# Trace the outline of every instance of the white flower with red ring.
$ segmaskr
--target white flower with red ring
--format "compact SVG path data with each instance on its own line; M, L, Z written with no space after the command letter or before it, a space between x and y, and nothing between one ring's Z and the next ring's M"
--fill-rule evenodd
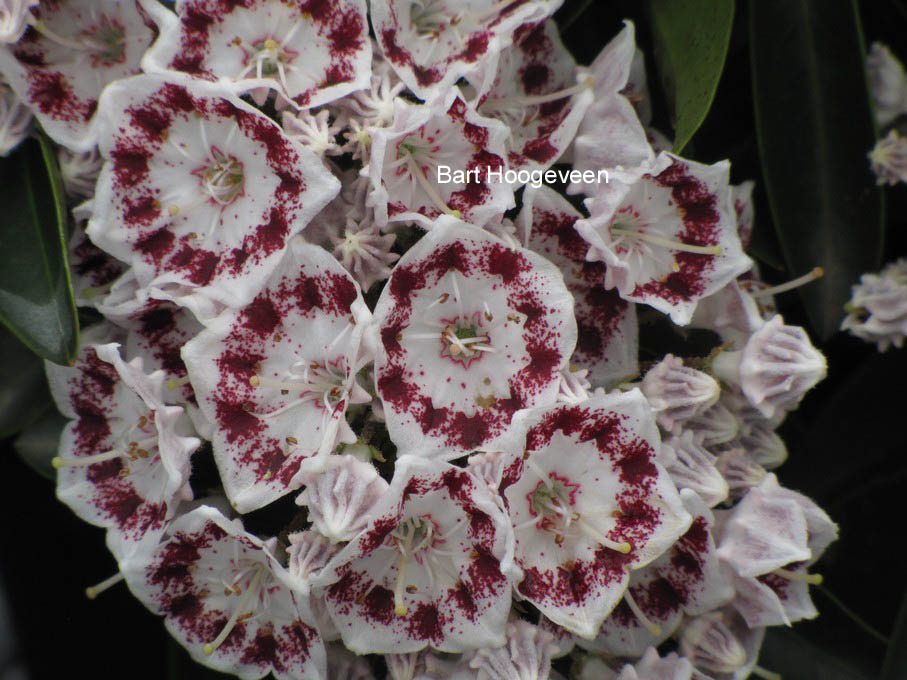
M97 185L94 214L86 231L97 245L133 266L140 286L149 288L155 297L170 297L203 319L212 317L224 306L247 305L281 256L290 237L302 230L338 191L338 183L315 156L285 136L275 123L219 86L199 81L176 84L149 75L116 82L106 89L98 110L103 132L98 145L105 160Z
M517 465L507 468L500 485L515 529L516 546L515 561L526 574L517 591L554 622L584 638L591 639L625 593L632 571L653 562L687 531L692 521L666 471L655 461L659 442L657 427L645 398L638 390L593 397L579 405L521 411L514 418L509 439L502 443L502 449L516 452Z
M72 420L60 435L59 456L52 461L57 470L57 496L83 520L108 529L107 544L118 560L148 550L159 541L181 500L191 500L189 458L200 442L196 438L180 436L175 429L184 409L174 406L165 406L162 397L164 375L160 371L145 376L140 359L127 364L120 358L117 343L102 345L86 344L73 368L46 363L51 392L61 412ZM86 342L110 332L96 328L82 334Z
M682 490L680 495L684 506L694 519L689 529L671 548L654 562L631 575L630 584L624 598L604 622L598 635L592 642L577 640L581 646L593 652L626 657L641 656L649 646L656 646L671 636L680 624L683 617L703 614L726 604L733 598L734 592L727 577L722 572L711 533L715 518L703 501L692 490Z
M408 88L421 98L427 100L449 90L459 79L476 70L493 55L512 44L516 27L528 22L538 22L551 15L561 5L562 0L423 0L372 0L370 7L371 20L379 44L385 57Z
M251 92L261 105L271 88L298 107L318 106L368 86L370 76L371 48L364 0L288 0L245 0L241 2L222 2L218 0L182 0L176 3L176 16L159 4L150 9L161 27L161 35L141 63L147 73L183 72L197 78L228 83L236 94Z
M401 99L395 100L394 121L390 127L367 128L372 137L370 162L366 170L372 186L369 202L375 207L375 221L383 227L390 221L414 221L424 228L431 229L435 218L443 214L453 215L480 226L503 214L514 205L513 188L504 181L489 181L488 172L505 172L507 127L499 121L481 116L461 98L457 89L453 88L429 105L410 104Z
M616 381L638 374L638 325L635 305L626 302L613 290L606 290L603 284L605 268L604 263L587 261L588 244L575 229L576 222L584 217L569 202L552 189L543 186L539 188L527 187L523 196L523 208L517 219L521 239L526 246L544 256L559 268L575 301L575 313L578 329L577 347L571 359L572 364L589 370L588 379L596 385L608 385Z
M511 134L507 142L507 164L510 169L545 170L558 160L573 140L585 112L593 101L593 91L587 82L577 83L577 68L574 60L561 41L556 24L552 19L538 24L526 24L518 28L514 46L499 53L488 61L484 82L476 82L478 89L476 100L479 114L501 120L509 126Z
M557 397L561 372L574 348L576 335L572 298L555 266L531 251L511 247L484 231L451 218L442 218L397 264L375 308L376 339L375 377L390 435L401 452L428 457L455 458L476 449L493 449L498 438L506 432L515 410L554 403Z
M355 283L334 258L321 248L295 239L261 290L247 307L228 311L209 323L208 328L184 346L182 353L203 414L216 425L213 438L214 454L227 495L237 510L244 513L261 507L301 486L300 475L307 470L317 469L338 443L357 441L344 417L349 403L367 403L372 399L356 381L356 375L365 362L359 342L371 316Z
M605 287L616 288L624 300L645 303L667 314L680 326L689 323L698 301L716 292L752 266L751 260L743 253L732 206L729 179L729 164L725 161L710 166L664 154L671 164L655 176L646 175L629 185L613 178L597 196L585 202L592 216L577 222L576 229L591 245L588 258L606 262Z
M325 587L328 610L347 647L357 653L407 653L430 647L447 653L503 645L513 583L519 574L513 564L513 533L507 516L496 506L484 485L463 469L440 461L404 456L397 459L391 487L371 510L367 528L337 554L323 571L313 577L315 584Z
M272 555L274 545L245 532L239 520L230 521L213 507L202 506L172 522L169 540L157 546L152 553L138 555L120 566L133 594L155 613L165 616L165 627L198 663L246 679L260 679L270 672L278 679L326 678L326 662L323 642L313 623L306 597L298 595L290 588L287 572Z
M153 28L148 25L134 0L109 0L101 4L90 0L62 0L58 2L45 2L32 9L34 19L23 37L15 45L0 45L0 72L23 102L27 103L48 134L54 141L75 151L88 151L94 146L103 125L96 115L99 97L107 84L140 72L139 61L155 36Z
M631 102L623 92L627 87L636 50L634 24L626 20L624 28L599 54L585 72L592 82L594 101L586 110L575 139L573 150L574 169L582 172L606 170L626 182L633 182L644 173L657 172L659 162L647 139L646 133ZM573 183L568 189L568 193L589 193L586 185Z

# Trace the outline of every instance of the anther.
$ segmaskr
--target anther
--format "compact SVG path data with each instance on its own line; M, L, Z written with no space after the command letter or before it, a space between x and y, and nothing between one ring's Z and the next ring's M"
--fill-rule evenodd
M123 573L118 573L95 585L85 588L85 594L88 599L93 600L100 594L124 579Z
M806 274L779 285L753 291L749 294L757 298L770 296L789 291L802 286L818 279L825 275L822 267L816 267Z

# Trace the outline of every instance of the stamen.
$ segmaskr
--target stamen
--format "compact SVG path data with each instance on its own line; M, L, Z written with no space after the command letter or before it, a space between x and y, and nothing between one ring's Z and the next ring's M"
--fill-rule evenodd
M128 457L134 460L138 458L145 458L150 455L146 448L156 444L157 437L151 437L138 441L129 441L127 450L115 449L97 454L72 458L62 458L56 455L51 461L52 466L57 469L64 467L84 467L121 457ZM143 427L144 423L140 422L138 428Z
M674 250L696 254L715 255L720 255L722 251L721 246L702 246L692 245L660 237L655 235L616 226L611 226L611 232L649 242L655 245L659 245Z
M265 569L262 565L256 571L248 588L222 630L213 642L204 645L203 649L204 655L211 655L227 638L237 622L242 611L247 608L254 596L256 597Z
M458 219L462 217L461 211L449 208L440 196L435 188L427 179L418 163L413 159L412 152L405 144L400 146L407 149L407 167L409 171L428 195L430 199L434 204L442 213L450 215Z
M512 105L521 105L525 106L538 105L560 100L582 92L587 89L590 89L594 84L594 79L590 77L574 86L546 94L527 96L500 98L487 101L484 106L494 110L495 106L500 105L504 107Z
M45 21L32 17L34 16L29 14L28 23L37 31L50 40L57 43L62 46L79 51L87 51L93 47L83 42L74 41L59 35L46 26Z
M629 589L624 594L624 599L628 606L639 621L653 636L658 637L661 635L662 631L661 627L657 624L653 622L645 615L632 596Z
M100 594L121 581L125 579L122 573L118 573L93 586L85 588L85 594L88 599L93 600Z
M168 379L166 385L169 390L175 390L189 384L190 380L188 375L182 378L176 379Z
M95 287L89 287L82 290L82 295L85 299L90 300L97 296L107 294L111 289L115 281L115 280L105 284Z
M792 290L821 278L824 274L823 268L817 266L806 274L785 283L751 292L752 296L757 298L771 296Z
M771 572L788 580L817 586L822 584L824 579L821 574L815 573L809 573L805 571L791 571L783 568L779 568Z
M616 551L622 554L627 554L631 552L632 546L629 542L625 541L619 543L609 539L581 518L578 518L577 523L583 533L605 547Z

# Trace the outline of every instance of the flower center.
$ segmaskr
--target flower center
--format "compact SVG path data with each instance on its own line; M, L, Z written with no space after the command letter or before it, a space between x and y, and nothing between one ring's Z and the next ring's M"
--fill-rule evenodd
M293 62L298 54L287 49L271 38L258 41L252 45L254 52L251 58L255 65L257 77L269 77L281 74L285 66Z
M205 190L214 201L221 205L228 205L243 193L244 185L244 175L242 163L233 156L224 153L217 146L211 146L209 153L209 164L192 172L199 177Z
M276 411L265 414L259 414L259 417L272 417L302 403L313 401L329 412L333 411L336 406L346 398L347 373L343 359L338 359L335 363L298 360L291 365L287 372L288 380L276 380L253 375L249 381L253 387L275 389L279 390L283 396L295 392L299 393L299 398Z
M84 42L88 45L91 54L92 66L110 66L114 64L121 63L125 60L125 31L122 25L115 21L111 21L103 16L101 21L96 27L82 33Z
M489 344L490 338L483 332L481 324L477 319L459 319L447 324L441 334L441 356L447 357L468 367L474 362L481 358L484 352L495 351Z

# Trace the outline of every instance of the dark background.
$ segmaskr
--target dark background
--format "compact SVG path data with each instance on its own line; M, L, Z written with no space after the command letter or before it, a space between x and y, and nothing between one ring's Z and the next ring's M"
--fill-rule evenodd
M840 333L820 347L828 358L829 374L780 428L791 455L778 474L781 482L814 498L840 525L841 537L814 568L825 576L825 588L883 636L889 636L905 591L906 558L901 542L907 538L907 349L878 353L873 346ZM19 645L12 665L0 666L0 680L16 677L49 678L75 671L87 677L170 678L223 677L191 662L183 650L169 639L159 619L146 611L121 583L91 602L83 594L84 588L114 574L117 565L105 548L103 531L85 524L54 498L54 485L23 465L6 441L0 459L0 618L4 587L14 630L12 639L0 623L0 663L6 644ZM762 251L779 252L762 187L752 108L746 2L739 2L728 60L711 112L683 155L705 163L731 158L733 182L756 179L756 232ZM795 654L824 659L844 672L853 669L866 679L878 676L886 647L815 587L812 595L821 617L771 632L760 665L778 671ZM618 30L624 16L636 21L638 42L647 54L650 85L656 105L655 126L668 131L667 114L652 66L650 25L636 1L568 0L555 17L563 25L587 3L580 19L571 22L563 37L579 63L588 63ZM907 9L901 0L864 0L861 11L867 44L877 40L887 43L902 61L907 62ZM886 262L907 254L907 186L888 189ZM809 326L795 292L780 296L779 307L788 323ZM763 265L763 276L770 281L784 281L790 274ZM14 666L28 675L14 675Z

